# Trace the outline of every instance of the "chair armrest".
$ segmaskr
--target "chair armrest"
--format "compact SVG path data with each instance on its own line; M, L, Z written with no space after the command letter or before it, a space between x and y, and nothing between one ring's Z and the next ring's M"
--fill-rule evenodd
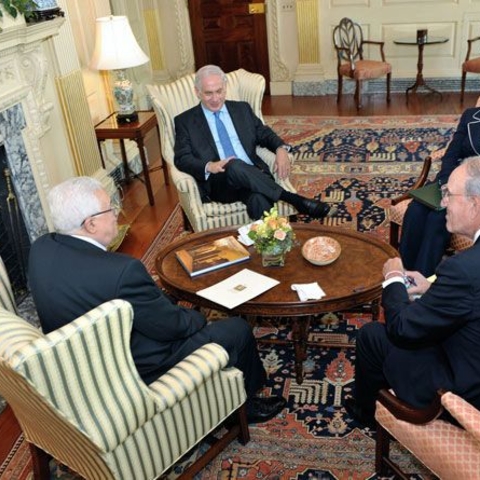
M480 36L478 36L467 40L468 47L467 50L466 56L464 62L468 61L470 58L471 51L473 44L474 43L479 40L480 40Z
M380 54L383 62L387 61L384 53L384 46L385 42L381 41L363 40L361 46L361 50L363 53L363 45L367 44L372 45L378 45L380 50Z
M417 189L423 186L427 181L431 166L432 162L432 158L429 156L425 158L423 165L422 170L414 185L412 186L410 190ZM401 195L397 197L394 197L391 201L392 206L396 205L401 202L411 198L408 192L406 192Z
M444 407L462 426L468 432L480 443L480 411L464 399L451 392L442 392L441 401Z
M276 172L274 172L274 168L276 155L268 149L260 147L257 147L256 151L259 156L266 162L270 170L274 176L275 180L280 186L286 190L291 192L296 193L296 190L293 186L289 178L283 179L279 179L279 178ZM293 155L289 154L291 165L295 162L295 158Z
M183 399L195 390L199 388L209 378L227 366L229 358L228 354L224 348L217 344L213 343L209 343L198 349L165 373L149 386L153 399L161 411L171 407Z
M398 419L414 424L419 425L428 423L434 420L443 412L443 408L441 402L440 392L426 409L417 409L397 398L391 391L385 389L381 389L378 395L378 401Z

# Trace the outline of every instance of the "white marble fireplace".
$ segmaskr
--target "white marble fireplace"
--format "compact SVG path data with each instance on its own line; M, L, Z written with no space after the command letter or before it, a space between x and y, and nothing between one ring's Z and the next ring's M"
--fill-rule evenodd
M51 116L54 104L47 100L46 90L49 60L45 52L46 40L57 34L64 19L58 19L30 25L22 24L4 28L0 35L0 144L4 147L17 201L31 242L40 235L48 231L48 222L44 211L45 195L49 187L49 181L46 169L45 159L49 152L48 143L42 139L51 128Z

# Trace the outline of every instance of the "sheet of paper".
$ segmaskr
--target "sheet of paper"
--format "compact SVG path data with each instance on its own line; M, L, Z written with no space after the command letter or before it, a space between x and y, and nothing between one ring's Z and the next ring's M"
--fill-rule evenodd
M248 269L244 269L239 272L216 284L204 289L197 291L197 295L224 306L230 309L232 309L241 304L250 300L279 284L279 281Z

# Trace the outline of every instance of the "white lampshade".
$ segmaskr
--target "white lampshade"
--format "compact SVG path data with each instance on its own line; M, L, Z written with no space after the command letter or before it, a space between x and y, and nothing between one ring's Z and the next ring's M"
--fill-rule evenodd
M110 16L106 17L101 17L96 19L96 36L94 52L90 64L91 68L102 70L112 70L129 68L141 65L149 61L149 59L138 44L134 36L126 16Z

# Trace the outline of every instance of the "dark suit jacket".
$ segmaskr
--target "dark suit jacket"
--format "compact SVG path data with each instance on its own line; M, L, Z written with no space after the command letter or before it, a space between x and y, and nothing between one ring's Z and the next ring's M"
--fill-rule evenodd
M480 408L480 241L471 248L444 260L437 269L437 279L422 297L411 303L405 288L401 283L392 283L383 290L382 304L385 309L387 331L390 339L396 346L401 347L388 356L384 365L384 371L390 383L399 396L405 400L433 398L434 390L441 387L453 391Z
M442 160L442 165L437 177L441 184L446 184L451 173L465 158L480 155L480 109L476 107L467 109L463 112L456 130Z
M200 103L192 108L175 117L175 153L174 162L177 168L193 176L198 184L202 200L206 199L210 192L208 181L205 181L205 166L209 161L221 160ZM226 101L225 104L229 112L240 140L248 156L257 167L266 172L270 172L268 166L256 153L256 146L262 146L275 153L277 148L285 143L272 129L262 123L247 102Z
M131 341L131 348L136 366L144 381L150 383L185 356L180 349L186 339L194 339L197 347L208 341L205 316L196 311L180 307L173 303L156 285L142 263L132 257L118 253L107 252L83 240L61 234L51 233L41 237L34 242L31 248L29 263L29 281L33 297L43 330L47 333L64 325L104 302L118 298L130 302L134 311L134 317ZM193 352L195 345L190 345Z

